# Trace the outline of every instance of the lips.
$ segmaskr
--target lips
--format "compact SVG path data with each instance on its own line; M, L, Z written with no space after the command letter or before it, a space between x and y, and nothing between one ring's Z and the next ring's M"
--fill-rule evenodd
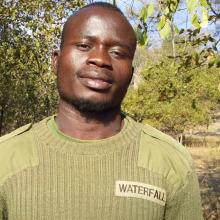
M91 89L96 90L106 90L108 89L112 86L113 80L110 76L104 73L94 72L88 72L81 74L78 76L81 83L85 86Z

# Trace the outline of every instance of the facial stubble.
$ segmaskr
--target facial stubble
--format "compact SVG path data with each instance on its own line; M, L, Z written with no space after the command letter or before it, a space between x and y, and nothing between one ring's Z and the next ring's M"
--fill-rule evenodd
M80 97L79 97L72 95L73 96L68 95L62 90L61 81L59 78L59 74L58 73L57 82L57 86L59 95L62 100L80 112L85 113L105 113L117 110L120 110L122 99L123 101L124 95L118 104L114 104L112 100L104 100L98 101L86 98Z

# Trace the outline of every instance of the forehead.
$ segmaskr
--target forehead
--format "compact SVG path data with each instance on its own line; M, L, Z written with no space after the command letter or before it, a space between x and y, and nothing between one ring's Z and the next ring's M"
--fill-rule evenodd
M124 16L115 10L96 6L97 7L90 7L83 9L69 19L66 24L64 30L64 36L65 40L70 37L72 38L76 36L82 35L86 35L95 36L102 38L118 38L114 40L121 40L126 42L129 44L135 45L136 43L135 35L133 29Z

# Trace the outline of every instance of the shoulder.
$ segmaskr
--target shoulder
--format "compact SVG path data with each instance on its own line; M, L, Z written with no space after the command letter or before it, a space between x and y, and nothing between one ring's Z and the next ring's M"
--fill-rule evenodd
M12 132L1 137L0 138L0 144L2 144L2 143L11 139L16 136L21 134L29 130L30 130L30 129L32 126L31 122L30 124L25 125L17 129Z
M35 144L32 133L32 124L29 124L19 128L12 132L4 136L0 137L0 153L1 151L0 158L0 185L2 185L5 180L14 174L20 171L21 170L34 165L37 164L37 153L35 148Z
M144 125L142 128L139 145L139 149L138 164L141 167L147 168L152 171L161 175L168 180L168 182L174 185L184 185L188 175L193 172L193 162L191 157L189 153L186 148L171 137L152 127L148 125Z

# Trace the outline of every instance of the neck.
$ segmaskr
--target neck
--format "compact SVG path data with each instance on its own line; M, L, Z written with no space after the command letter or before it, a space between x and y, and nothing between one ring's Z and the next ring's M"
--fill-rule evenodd
M116 134L121 130L123 122L121 113L119 108L108 111L101 113L81 112L79 111L71 105L67 103L60 99L58 114L56 118L56 122L58 127L60 131L67 135L78 139L85 140L95 140L107 138L112 136Z

